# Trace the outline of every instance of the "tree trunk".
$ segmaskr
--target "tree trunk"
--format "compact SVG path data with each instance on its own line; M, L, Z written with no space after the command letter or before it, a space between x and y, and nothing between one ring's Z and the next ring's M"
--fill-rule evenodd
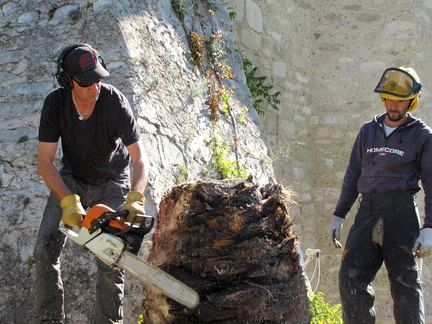
M200 303L195 309L190 310L164 297L156 291L145 288L143 305L144 323L309 323L307 291L299 256L297 238L291 229L292 222L288 214L288 206L293 203L291 193L285 190L279 185L268 184L261 187L248 180L230 180L219 182L203 182L176 186L161 201L157 224L153 237L153 244L148 260L153 264L160 267L196 290L200 296Z

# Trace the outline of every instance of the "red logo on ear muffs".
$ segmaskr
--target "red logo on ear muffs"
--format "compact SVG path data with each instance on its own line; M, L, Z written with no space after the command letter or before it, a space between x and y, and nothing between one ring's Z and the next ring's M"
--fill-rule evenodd
M96 63L96 58L91 53L88 53L81 55L79 63L80 64L80 68L84 71L87 70L92 69L95 67Z

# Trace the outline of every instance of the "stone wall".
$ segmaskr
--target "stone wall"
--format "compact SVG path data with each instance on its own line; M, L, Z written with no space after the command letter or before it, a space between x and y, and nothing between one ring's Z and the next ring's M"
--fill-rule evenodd
M100 0L80 1L46 1L11 0L2 2L0 10L0 216L3 222L0 226L0 262L3 273L1 280L0 322L31 322L32 248L48 190L35 171L38 120L43 98L53 87L53 75L58 52L65 45L76 42L89 42L99 49L113 75L108 79L128 96L139 119L152 170L147 195L149 213L155 214L162 194L180 178L191 180L205 175L210 162L210 150L204 142L210 137L211 125L206 104L206 81L201 72L191 65L187 30L197 30L207 34L224 28L227 32L227 42L231 44L230 25L227 12L221 9L206 22L191 19L180 22L169 1ZM384 109L372 91L385 67L411 64L417 71L424 86L420 107L415 114L432 125L432 112L429 108L432 70L430 44L431 34L432 0L423 0L412 3L396 0L390 4L386 1L322 1L230 0L229 8L236 13L234 34L236 46L281 93L281 104L278 111L267 110L262 120L266 143L270 150L276 179L296 192L299 204L292 210L304 248L321 248L321 276L318 290L324 291L332 302L338 302L337 277L340 255L327 243L326 234L330 218L337 200L351 147L359 127ZM94 269L90 256L68 243L63 259L68 319L72 324L85 321L92 306ZM242 157L248 167L265 183L273 173L256 121L258 116L250 109L247 124L239 126L242 142ZM392 323L391 302L385 271L381 271L375 282L379 323ZM240 67L240 59L233 50L229 62L235 67L236 77L231 83L239 90L232 102L233 107L250 106L251 102ZM138 311L141 284L128 277L126 308L128 322L133 323ZM423 275L426 305L432 304L432 278L426 260ZM233 131L228 119L223 117L219 128L226 138L232 138ZM354 207L344 227L344 240L355 212Z
M187 181L215 176L212 170L212 154L208 143L215 131L233 147L235 133L230 118L222 114L216 127L212 125L207 104L207 80L205 75L191 63L187 30L197 30L207 37L221 29L226 33L223 40L227 50L226 62L233 67L235 78L226 82L236 90L229 102L234 115L238 118L243 106L250 107L251 97L245 83L240 57L233 47L230 22L227 11L217 2L220 9L211 14L204 5L196 8L188 21L180 22L169 1L99 0L82 1L26 0L2 1L0 8L0 216L0 260L1 276L0 323L30 323L35 321L32 308L34 297L32 285L33 278L32 255L35 239L48 191L42 180L36 173L37 130L43 99L56 85L53 78L58 53L64 46L79 42L90 43L99 50L111 74L107 81L120 89L128 98L137 116L142 133L142 139L150 161L150 179L146 194L147 198L146 209L149 214L156 215L159 203L164 193L180 180ZM85 323L89 321L94 302L95 268L91 254L69 242L64 251L62 262L67 323ZM272 166L268 162L267 149L261 137L261 132L257 125L258 116L253 109L243 113L244 121L237 123L239 153L242 165L262 183L268 182L273 175ZM135 279L127 277L124 323L136 323L142 296L142 285ZM140 256L145 255L151 242L142 245Z
M421 103L415 114L428 123L432 124L432 110L430 110L431 66L431 40L432 1L407 2L398 0L391 3L384 1L314 1L292 0L286 1L230 0L230 8L236 13L235 24L235 42L243 56L249 58L268 79L281 94L282 101L278 111L267 110L263 119L266 142L272 154L276 177L281 183L292 188L297 193L299 204L295 211L303 248L321 248L321 277L318 290L325 292L330 301L339 302L337 283L337 273L340 261L340 252L331 248L326 238L327 230L337 200L352 144L360 126L384 110L373 91L384 69L390 66L410 65L416 69L424 86ZM374 283L379 323L393 323L391 298L385 271L381 271ZM427 266L430 260L426 259L423 274L425 293L425 306L431 305L432 291L431 273ZM343 242L356 210L354 206L343 229ZM419 194L420 210L423 215L422 195ZM427 315L432 312L428 306Z

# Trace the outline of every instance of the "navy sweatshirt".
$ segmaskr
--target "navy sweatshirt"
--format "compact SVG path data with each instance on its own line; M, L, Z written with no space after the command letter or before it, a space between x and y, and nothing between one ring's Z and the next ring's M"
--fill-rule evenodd
M388 192L408 192L415 193L420 190L419 180L421 180L425 195L425 214L424 227L432 227L432 130L419 119L415 118L409 114L407 123L400 126L386 138L383 123L386 114L376 117L362 126L353 146L349 163L346 171L340 197L333 215L344 218L351 208L359 193Z

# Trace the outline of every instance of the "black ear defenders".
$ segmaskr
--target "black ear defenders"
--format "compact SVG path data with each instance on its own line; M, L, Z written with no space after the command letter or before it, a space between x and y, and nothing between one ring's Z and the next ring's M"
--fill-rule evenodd
M60 86L64 88L69 90L73 88L72 79L71 77L62 67L64 60L68 54L76 48L83 46L90 48L96 55L96 52L91 45L84 43L78 43L76 44L70 45L62 49L57 59L57 70L55 76L57 81ZM102 66L106 69L106 66L103 59L99 54L97 57Z

